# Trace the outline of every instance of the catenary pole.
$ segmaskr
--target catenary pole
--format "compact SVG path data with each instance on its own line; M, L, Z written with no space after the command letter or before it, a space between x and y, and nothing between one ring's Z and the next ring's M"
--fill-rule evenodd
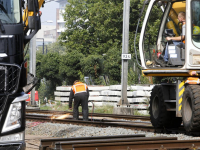
M29 72L35 76L36 74L36 36L35 36L31 39L31 43L30 50L31 48L30 53L30 67ZM36 105L35 98L35 89L34 87L31 91L31 106L35 106Z
M128 54L129 40L129 21L130 5L130 0L124 0L123 18L123 29L122 46L122 54ZM121 96L120 105L128 105L127 94L127 89L128 73L128 60L126 59L122 59L122 64L121 81Z

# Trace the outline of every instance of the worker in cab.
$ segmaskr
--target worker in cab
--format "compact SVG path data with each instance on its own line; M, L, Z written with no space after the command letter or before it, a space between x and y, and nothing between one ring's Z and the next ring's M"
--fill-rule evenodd
M74 119L77 120L79 119L79 112L78 108L81 104L82 108L83 120L86 121L88 121L88 105L89 91L88 86L84 83L83 83L78 80L76 80L71 88L69 100L69 109L72 109L72 102L74 98L73 116Z
M167 63L169 58L168 57L168 45L169 41L173 41L171 42L176 46L186 47L185 46L185 30L186 32L185 27L185 12L179 12L178 15L178 19L181 24L182 22L182 32L180 36L174 37L166 37L167 42L164 55L165 56L161 55L160 55L159 59L155 60L157 64L160 64L163 68Z

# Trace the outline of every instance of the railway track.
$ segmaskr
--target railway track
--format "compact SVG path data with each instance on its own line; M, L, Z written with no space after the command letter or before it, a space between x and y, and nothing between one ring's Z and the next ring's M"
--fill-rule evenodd
M179 140L175 137L171 138L172 137L145 137L145 135L121 135L119 136L91 137L69 138L64 138L42 139L40 142L40 150L71 150L69 149L78 150L107 150L118 149L122 150L137 149L164 149L162 150L171 149L200 149L200 140ZM149 121L149 117L143 116L123 115L103 114L99 114L95 113L90 115L89 121L84 121L81 119L77 120L73 120L72 116L72 112L64 111L58 111L30 110L26 110L26 119L33 121L47 122L69 124L67 123L73 124L100 127L106 127L110 126L113 127L117 127L147 131L161 133L185 133L184 128L174 129L165 129L165 131L162 129L154 129ZM61 116L66 116L63 118L58 118ZM80 112L80 116L82 115Z
M43 110L27 109L26 112L26 118L30 120L30 119L34 121L39 119L48 122L63 123L68 124L66 123L70 123L78 125L87 125L103 127L111 126L114 127L119 127L133 129L158 133L178 134L178 133L187 135L196 136L200 136L200 132L192 132L188 133L184 129L182 124L179 128L153 128L151 123L150 122L150 117L146 116L125 115L111 114L91 113L89 113L89 121L83 121L81 117L80 118L79 120L73 120L72 118L73 112L69 111L61 111L47 110ZM55 119L59 117L57 116L61 116L63 115L67 115L67 118L63 119ZM83 116L82 115L82 113L79 113L79 116Z
M41 141L40 148L38 149L43 150L74 150L114 150L118 149L123 150L130 150L149 149L147 150L153 149L153 150L157 149L161 150L172 149L199 149L200 147L200 141L198 140L179 140L178 141L176 137L145 137L145 135L139 134L137 135L132 135L110 136L89 137L79 138L68 138L46 139L42 139Z
M130 115L125 115L113 114L109 114L93 113L89 113L89 117L93 118L94 117L107 117L119 119L130 120L135 120L150 121L150 117L146 116L142 116ZM70 111L63 111L47 110L40 110L32 109L28 109L27 108L26 113L30 113L28 114L32 113L45 114L60 115L68 114L71 115L74 113ZM82 116L82 113L79 113L79 116Z
M151 122L138 122L130 121L118 120L100 119L89 119L89 121L83 121L82 119L78 120L74 120L72 117L68 117L63 119L58 118L46 115L30 114L26 114L26 118L27 120L36 121L40 120L40 122L44 122L61 123L68 124L68 123L80 125L86 125L98 127L109 127L107 126L115 127L119 127L131 129L135 129L147 131L154 131L154 129L150 123Z
M26 119L34 121L37 120L48 122L57 123L61 123L65 124L69 123L79 125L95 126L95 127L99 126L100 127L109 127L107 126L116 127L120 127L128 129L133 129L137 130L148 131L158 133L170 133L175 134L180 133L195 136L199 136L200 132L188 133L184 130L183 126L182 126L178 128L157 128L155 129L150 122L150 118L147 116L124 115L112 114L103 114L97 113L89 114L89 121L84 121L80 118L79 120L73 120L72 116L73 112L67 111L58 111L46 110L42 110L28 109L30 110L26 110ZM68 116L63 119L58 117L62 116L66 116L64 115ZM83 114L79 112L80 116Z
M196 136L200 136L200 132L188 133L184 130L183 126L182 126L178 128L157 128L155 129L150 122L151 121L146 121L150 118L145 116L140 116L128 115L125 117L123 117L127 115L102 114L94 114L95 117L91 118L90 116L89 121L84 121L80 118L79 120L74 120L72 117L72 112L50 111L43 111L29 110L26 115L26 119L34 122L40 120L40 122L47 122L58 123L67 124L82 125L100 127L110 127L108 126L115 127L119 127L127 129L131 129L144 131L158 133L176 134L180 133L181 134ZM66 115L67 113L67 117L63 118L61 117ZM113 119L113 118L117 118L118 119ZM82 115L81 112L80 115ZM127 118L129 119L124 119Z
M109 126L114 127L118 127L141 130L148 131L154 131L154 129L151 124L150 122L150 118L147 116L124 115L112 114L111 114L89 113L89 121L83 121L82 119L76 120L75 120L72 118L73 112L65 111L57 111L41 110L30 109L26 110L26 119L31 120L37 120L55 123L63 123L67 124L68 123L80 125L87 125L92 126L107 127ZM82 116L82 113L79 113L80 116Z

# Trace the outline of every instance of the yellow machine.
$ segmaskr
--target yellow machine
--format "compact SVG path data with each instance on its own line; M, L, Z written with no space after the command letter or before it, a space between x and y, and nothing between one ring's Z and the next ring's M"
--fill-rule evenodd
M199 78L200 74L200 1L190 0L185 1L181 0L150 0L152 1L145 0L144 7L148 5L144 19L140 35L139 48L140 56L142 71L144 76L174 77L173 81L168 81L164 82L159 85L155 85L152 91L150 99L150 116L152 124L155 128L178 128L182 122L186 131L190 133L193 132L200 131L200 82ZM167 37L181 37L181 41L166 41ZM178 16L180 12L185 15L185 20L179 23ZM151 38L148 38L150 34Z

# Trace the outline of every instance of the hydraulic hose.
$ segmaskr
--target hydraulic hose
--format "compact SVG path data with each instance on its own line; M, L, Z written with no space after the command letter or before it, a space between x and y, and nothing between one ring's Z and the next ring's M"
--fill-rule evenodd
M142 67L138 60L136 46L135 45L136 41L137 33L139 25L139 23L141 19L141 17L143 13L145 6L149 1L150 0L145 0L143 4L143 7L140 13L137 25L135 34L134 43L134 47L136 58L137 64L141 67Z
M137 57L137 52L135 44L136 42L137 33L140 20L140 17L138 20L135 36L134 41L134 47L135 53L137 64L141 67L142 67L141 64L140 65Z

